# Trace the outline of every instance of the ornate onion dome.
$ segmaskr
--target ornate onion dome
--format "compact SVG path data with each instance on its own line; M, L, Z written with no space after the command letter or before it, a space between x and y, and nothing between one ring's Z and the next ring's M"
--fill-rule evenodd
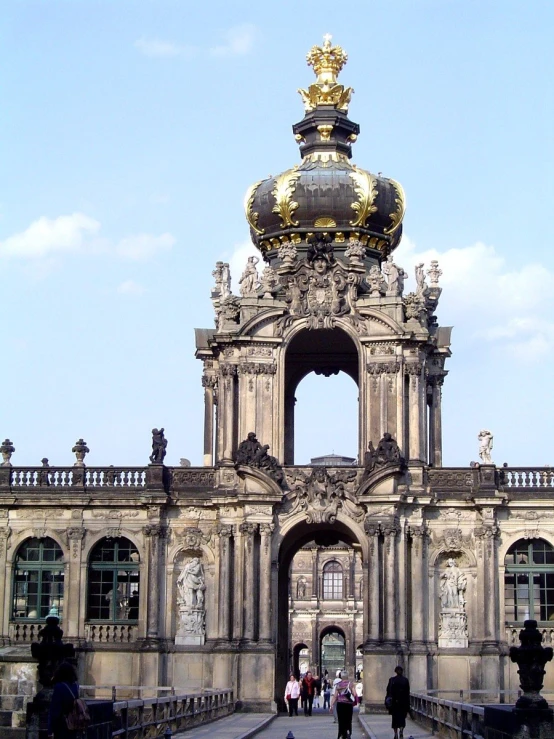
M341 47L331 45L331 36L325 35L323 46L314 46L307 56L308 65L312 66L318 78L305 90L299 90L305 106L304 119L293 126L296 141L300 144L302 162L278 175L255 183L248 190L245 197L245 210L253 242L271 264L277 259L277 249L284 244L292 242L300 253L309 247L309 243L324 236L326 242L332 241L335 254L346 249L350 239L357 239L367 247L367 262L381 262L400 242L405 205L405 198L401 185L391 179L370 173L351 163L351 145L358 138L359 126L348 118L347 111L353 90L338 83L337 78L348 57Z

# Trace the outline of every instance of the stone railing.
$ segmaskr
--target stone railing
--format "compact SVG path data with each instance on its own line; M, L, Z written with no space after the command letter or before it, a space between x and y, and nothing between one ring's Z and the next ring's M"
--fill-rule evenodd
M136 641L138 637L138 626L131 624L90 623L85 623L85 637L87 641L96 643L125 644L132 643Z
M520 642L519 636L521 631L523 628L523 623L519 624L506 624L506 641L509 646L519 646ZM554 647L554 624L551 626L541 626L539 623L537 627L542 636L542 645L545 646Z
M442 736L455 737L459 739L480 739L485 736L485 728L484 723L485 707L438 698L427 694L411 693L410 698L410 707L417 723Z
M554 470L547 466L541 468L507 467L498 468L497 471L499 487L505 490L510 489L528 491L535 491L554 490Z
M112 737L121 737L121 739L140 739L153 736L163 736L167 729L174 733L224 717L234 712L233 690L218 690L210 692L168 696L157 698L116 701L113 705L114 712Z
M38 632L44 627L44 622L10 622L9 624L8 633L11 644L29 644L34 641L38 641Z
M146 484L146 468L120 467L104 467L74 468L53 467L47 468L37 467L19 468L15 467L11 468L10 484L11 488L41 488L45 490L52 488L67 488L75 486L83 487L102 488L114 487L119 488L143 488Z

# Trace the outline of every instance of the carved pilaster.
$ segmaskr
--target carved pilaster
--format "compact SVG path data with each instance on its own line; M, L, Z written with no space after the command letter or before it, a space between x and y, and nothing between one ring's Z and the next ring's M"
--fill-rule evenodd
M8 584L6 581L7 548L9 539L11 535L11 528L6 525L0 527L0 593L5 594L8 589ZM0 632L2 631L4 622L6 599L5 597L0 597ZM8 637L7 633L3 636Z
M369 613L368 624L368 639L373 642L378 642L380 637L380 621L379 617L380 587L381 580L380 575L379 547L380 525L376 522L366 520L364 526L369 539L369 556L368 569L370 581L369 582L369 598L368 609Z
M494 644L498 641L498 627L496 615L496 604L498 600L496 572L496 547L500 530L494 518L494 512L490 509L483 509L483 522L481 526L476 527L474 532L482 557L482 574L483 600L485 613L484 626L484 641Z
M147 608L147 629L146 636L148 640L155 640L159 638L160 611L161 611L160 586L160 579L161 571L160 567L161 545L165 540L167 533L167 528L158 523L154 524L148 524L141 529L146 540L148 556Z
M82 630L83 626L79 617L81 610L81 600L84 595L81 590L82 553L85 539L86 529L81 526L72 526L67 529L67 536L70 552L67 564L67 580L64 584L64 619L66 624L65 629L68 636L79 638L84 637Z
M260 640L271 641L271 539L272 533L275 527L273 523L261 523L260 528L260 603L259 626L259 636Z
M412 599L411 607L412 641L423 643L427 638L427 609L426 605L428 601L427 592L428 583L427 570L427 557L429 537L429 533L425 523L417 525L410 525L408 532L411 539L412 549L411 565L412 569L411 575L412 589L411 593Z
M220 547L219 576L219 598L218 621L218 634L220 639L229 639L230 635L230 604L231 592L230 573L231 551L231 540L234 530L232 525L220 524L218 528Z
M244 609L244 637L250 640L254 639L256 629L255 616L255 608L256 600L255 595L257 584L257 563L253 555L254 551L254 538L258 530L258 524L245 522L241 524L239 528L244 537L245 549L244 566L245 570L244 575L245 590Z
M384 577L385 599L384 628L384 639L387 641L395 641L397 637L396 598L397 567L396 558L396 542L399 531L399 528L395 521L383 525L382 529L384 538Z

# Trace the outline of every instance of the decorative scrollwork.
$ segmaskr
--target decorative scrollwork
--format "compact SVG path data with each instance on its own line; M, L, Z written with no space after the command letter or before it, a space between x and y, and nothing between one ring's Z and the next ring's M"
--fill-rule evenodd
M358 201L351 204L351 208L357 213L357 217L349 223L354 227L361 226L365 226L366 221L371 215L377 211L377 207L374 202L378 194L376 187L376 180L368 173L353 166L353 170L349 173L355 184L354 189L357 195Z
M245 195L244 202L244 207L247 220L250 226L257 234L261 235L265 233L265 229L260 229L257 225L259 216L259 212L253 212L252 209L253 202L258 188L263 181L262 179L249 187Z
M400 184L396 181L391 179L390 182L396 192L397 196L395 199L396 209L394 213L389 214L389 218L391 219L391 226L384 229L384 233L391 235L394 234L401 224L405 213L405 203L406 203L404 190Z
M281 216L281 228L285 228L289 226L298 226L298 221L293 221L293 213L298 207L298 203L291 199L296 187L296 181L300 176L297 165L291 169L286 171L275 178L275 185L272 194L277 202L271 211Z

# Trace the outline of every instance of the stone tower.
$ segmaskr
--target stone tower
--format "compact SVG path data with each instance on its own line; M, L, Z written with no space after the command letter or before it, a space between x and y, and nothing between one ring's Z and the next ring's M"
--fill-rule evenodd
M425 273L422 264L416 268L417 291L404 295L405 271L393 262L393 250L400 244L405 206L404 190L396 180L372 174L351 162L352 148L360 129L347 115L352 91L336 80L348 56L326 36L323 46L314 46L306 58L318 77L306 90L299 90L305 106L305 117L292 127L302 160L279 175L255 182L245 194L245 212L253 241L265 264L260 274L257 257L250 257L240 280L240 297L231 294L229 266L219 262L214 273L216 284L212 294L216 315L216 329L197 331L197 355L204 363L205 413L204 464L232 464L239 442L253 430L282 465L294 465L294 394L300 381L312 371L328 376L344 370L359 388L358 455L361 464L368 449L386 433L393 435L408 463L442 466L441 397L445 359L449 356L450 329L438 327L434 313L441 293L436 262Z

